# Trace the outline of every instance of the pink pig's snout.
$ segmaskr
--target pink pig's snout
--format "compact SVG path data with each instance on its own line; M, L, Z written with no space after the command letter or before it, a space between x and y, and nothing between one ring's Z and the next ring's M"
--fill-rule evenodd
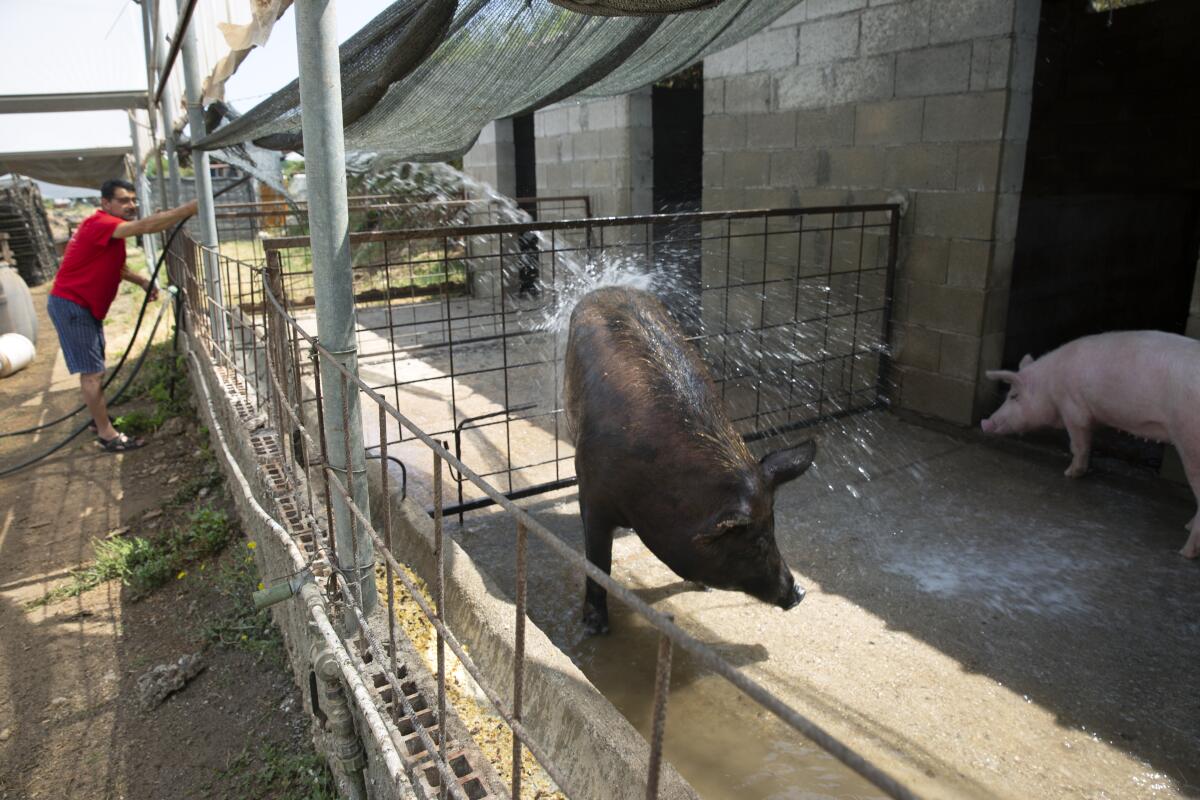
M990 434L995 432L996 426L995 422L993 422L991 418L986 418L981 421L981 428L984 433Z

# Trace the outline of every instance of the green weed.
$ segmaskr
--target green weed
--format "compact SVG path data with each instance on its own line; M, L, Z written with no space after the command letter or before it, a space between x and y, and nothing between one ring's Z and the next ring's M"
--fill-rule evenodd
M333 775L326 763L315 754L294 752L282 746L266 743L254 749L246 748L231 762L221 776L231 782L229 797L269 797L281 800L335 800L338 796Z
M131 591L131 599L136 601L173 579L186 574L185 567L191 562L219 552L227 545L235 532L225 513L204 507L192 512L184 527L174 529L166 536L155 539L136 537L92 540L96 558L95 563L71 572L70 581L28 604L29 609L81 594L107 581L119 580Z

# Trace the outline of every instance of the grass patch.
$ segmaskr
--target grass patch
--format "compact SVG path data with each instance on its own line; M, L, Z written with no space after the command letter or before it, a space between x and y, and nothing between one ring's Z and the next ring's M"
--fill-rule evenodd
M252 556L248 551L255 542L247 542L247 553L232 553L233 560L225 564L214 575L215 586L227 602L225 610L207 621L202 630L203 638L210 643L250 653L261 659L265 657L283 661L283 643L279 630L274 626L269 609L257 610L253 604L251 593L261 587Z
M173 579L186 577L186 566L193 561L216 554L226 546L234 533L232 525L224 512L214 510L206 506L190 513L186 525L174 529L166 536L155 539L136 537L93 540L96 559L94 563L71 572L69 581L28 604L26 608L34 608L79 595L107 581L118 580L131 590L131 599L136 601Z
M293 752L278 745L267 743L252 749L247 746L220 775L231 783L226 797L269 797L281 800L337 800L338 796L333 775L326 763L314 754Z
M114 417L112 424L124 433L131 435L139 435L156 431L169 418L181 415L189 410L189 389L184 358L175 354L171 342L167 341L152 345L135 381L130 388L127 399L145 398L154 402L153 411L136 410Z

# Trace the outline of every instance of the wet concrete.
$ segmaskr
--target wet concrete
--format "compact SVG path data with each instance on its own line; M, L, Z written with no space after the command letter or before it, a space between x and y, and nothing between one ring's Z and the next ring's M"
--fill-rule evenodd
M734 592L700 591L676 578L627 531L615 541L613 574L781 698L921 792L931 796L1068 797L1200 797L1200 700L1188 689L1191 669L1200 657L1200 565L1178 556L1194 506L1189 491L1114 461L1097 460L1091 475L1074 482L1061 475L1070 457L1045 447L925 427L874 412L816 430L820 446L814 470L778 493L776 526L782 552L809 594L799 607L786 613ZM676 660L668 725L667 757L705 798L860 797L879 793L686 657ZM583 581L536 544L531 555L530 616L641 731L648 730L656 635L614 602L612 635L586 639L577 625ZM513 574L512 524L497 513L476 512L462 528L447 526L481 567L508 591ZM564 540L583 548L574 491L528 500L527 507Z

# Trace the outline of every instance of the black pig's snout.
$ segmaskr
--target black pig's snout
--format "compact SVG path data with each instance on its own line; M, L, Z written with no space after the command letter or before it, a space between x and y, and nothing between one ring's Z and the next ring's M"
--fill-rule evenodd
M782 609L787 610L792 608L799 604L804 598L806 593L804 589L798 584L793 583L790 589L784 595L778 604Z

